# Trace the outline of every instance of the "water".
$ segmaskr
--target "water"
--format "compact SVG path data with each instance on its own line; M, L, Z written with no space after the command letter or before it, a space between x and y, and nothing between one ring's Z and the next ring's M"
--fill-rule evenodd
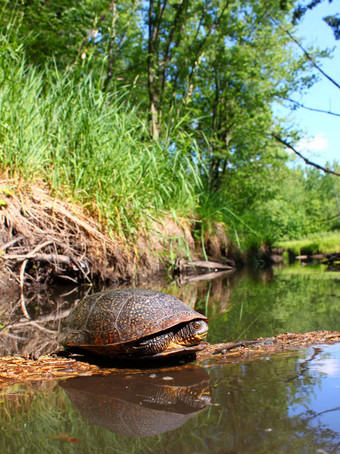
M190 364L158 370L133 370L108 376L82 377L57 382L47 381L16 385L3 390L0 405L0 452L5 453L186 453L340 453L340 343L332 346L323 345L254 359L235 362L215 358L200 364ZM316 267L308 268L294 267L265 273L229 275L223 279L180 287L170 284L163 288L208 314L210 321L209 342L249 339L289 331L299 332L320 329L339 330L340 310L340 276Z

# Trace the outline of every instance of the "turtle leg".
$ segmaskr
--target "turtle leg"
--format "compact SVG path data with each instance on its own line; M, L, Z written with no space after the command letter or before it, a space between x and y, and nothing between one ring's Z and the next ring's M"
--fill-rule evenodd
M169 345L173 339L174 336L172 332L166 332L156 336L147 338L130 347L127 353L131 353L138 356L148 355L152 355L164 351Z

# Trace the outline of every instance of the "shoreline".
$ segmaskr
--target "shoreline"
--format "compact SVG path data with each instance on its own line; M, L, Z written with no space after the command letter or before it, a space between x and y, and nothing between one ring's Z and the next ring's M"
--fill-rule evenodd
M219 363L228 361L239 362L254 360L264 355L269 355L292 351L299 349L323 345L331 345L340 342L340 332L323 330L304 333L283 333L267 338L259 338L252 341L243 341L232 343L223 343L209 345L197 354L196 359L185 364L171 364L164 361L152 362L140 362L132 367L125 363L98 357L89 357L66 355L61 351L48 355L44 355L35 359L26 355L0 358L0 390L15 384L36 381L57 380L87 375L105 375L113 373L119 374L127 371L136 374L160 368L165 369L173 367L184 367L193 363L199 366L207 365L207 360Z

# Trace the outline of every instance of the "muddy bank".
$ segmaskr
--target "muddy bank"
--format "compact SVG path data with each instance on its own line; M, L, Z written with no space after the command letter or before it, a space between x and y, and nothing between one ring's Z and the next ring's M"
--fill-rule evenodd
M18 291L26 286L44 285L57 281L87 282L102 281L114 282L149 278L174 267L178 259L203 259L202 252L191 231L192 227L188 222L182 221L177 222L169 218L151 222L147 232L143 229L134 239L126 240L105 231L97 220L88 216L81 207L49 196L47 188L36 186L20 188L16 185L15 190L8 190L12 183L7 180L0 183L1 200L0 211L0 294ZM222 262L230 250L225 230L219 225L215 234L206 239L206 251L210 259Z

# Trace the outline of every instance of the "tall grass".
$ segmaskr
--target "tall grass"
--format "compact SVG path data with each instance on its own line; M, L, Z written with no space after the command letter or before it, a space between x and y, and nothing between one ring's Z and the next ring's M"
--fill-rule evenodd
M189 136L176 130L176 142L167 137L167 145L153 141L149 137L146 120L140 117L140 109L129 103L129 92L105 93L94 85L91 74L58 74L56 70L37 71L31 68L24 58L7 51L0 54L0 166L11 175L21 176L26 182L41 178L57 194L81 202L90 213L95 212L104 226L123 235L132 235L143 221L165 210L187 213L192 212L196 203L197 188L200 183L195 163L190 157L190 149L193 145ZM169 153L168 144L172 144Z

